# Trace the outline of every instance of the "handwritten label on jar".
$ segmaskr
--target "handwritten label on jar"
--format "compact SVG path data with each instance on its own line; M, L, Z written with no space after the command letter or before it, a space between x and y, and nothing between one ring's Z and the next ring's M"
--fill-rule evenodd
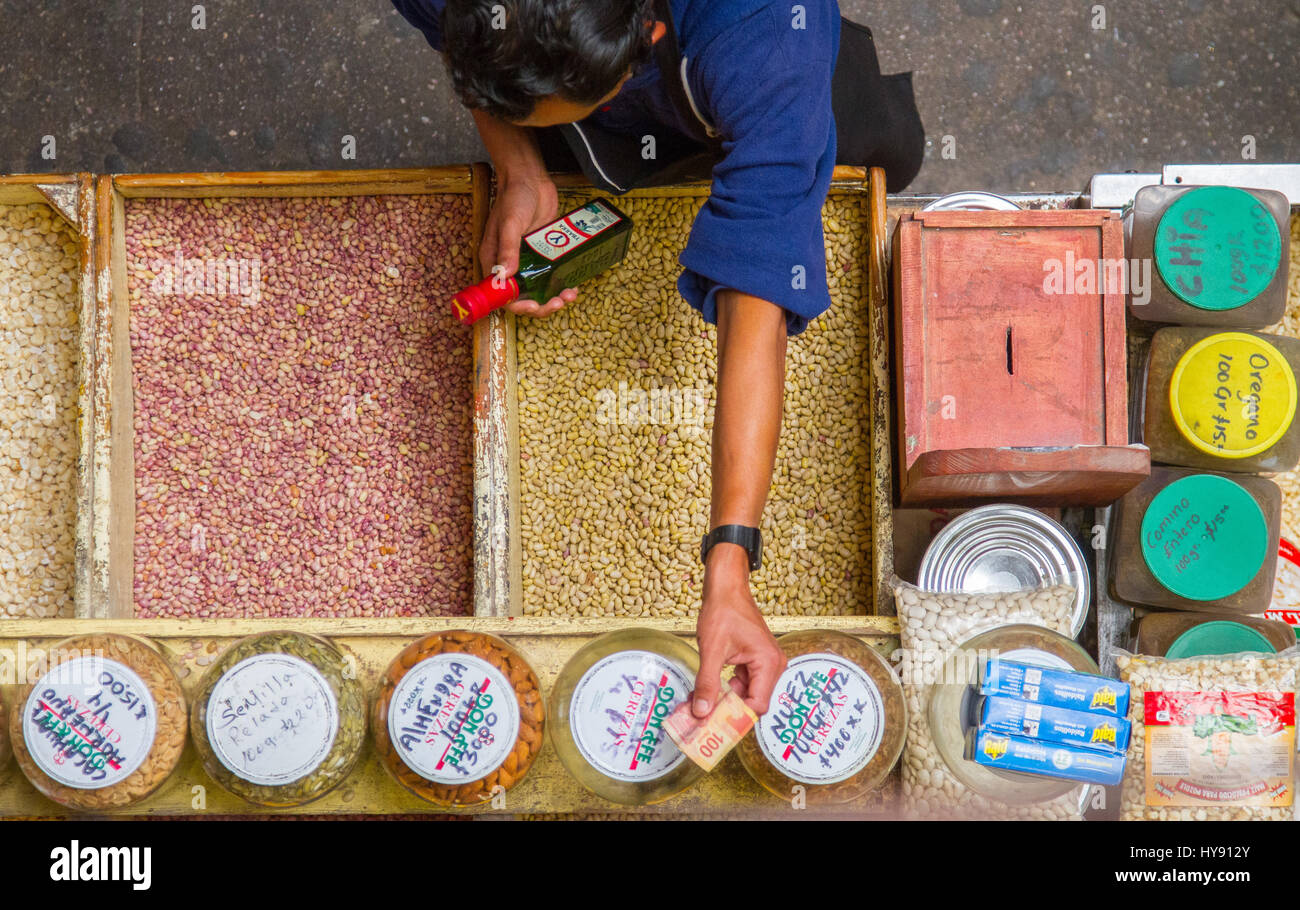
M1281 234L1271 212L1248 191L1232 187L1216 186L1196 188L1178 197L1159 219L1154 244L1155 264L1164 283L1179 299L1200 309L1216 311L1232 310L1251 302L1272 282L1281 262Z
M435 783L457 785L485 777L500 766L516 746L521 719L513 687L498 669L480 658L458 653L444 653L425 659L410 669L395 687L388 710L389 737L405 763L423 777Z
M332 749L339 727L337 699L325 679L313 665L299 658L284 654L261 654L244 659L224 674L212 689L207 710L207 736L217 758L229 771L254 784L264 786L284 786L308 775L318 767Z
M1228 332L1209 336L1190 347L1179 360L1171 377L1169 395L1172 416L1182 435L1196 448L1211 455L1232 459L1254 456L1272 447L1287 433L1295 416L1297 404L1297 383L1290 364L1278 349L1265 340L1246 333Z
M1259 572L1266 558L1269 532L1263 512L1252 496L1240 485L1223 477L1205 474L1184 477L1168 485L1153 498L1141 521L1143 559L1158 582L1176 595L1195 601L1208 601L1230 596L1248 585Z
M87 655L62 662L39 680L26 701L23 736L33 760L44 773L61 784L76 789L101 789L121 783L139 768L154 745L157 721L156 704L147 686L132 669L116 661Z
M577 748L588 763L610 778L630 782L645 782L658 779L675 769L686 758L667 735L662 723L674 708L688 697L693 688L693 680L683 667L650 651L630 650L609 655L588 669L574 688L570 705L570 730Z
M880 747L885 725L883 698L873 680L856 665L832 653L811 653L792 658L776 686L768 713L762 716L757 727L758 742L765 757L788 777L808 784L823 785L844 781L864 768Z

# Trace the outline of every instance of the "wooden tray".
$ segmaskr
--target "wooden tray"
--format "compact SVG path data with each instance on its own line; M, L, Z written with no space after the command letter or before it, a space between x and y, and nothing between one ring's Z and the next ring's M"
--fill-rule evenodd
M480 562L477 578L492 594L475 602L498 616L523 616L521 557L519 437L516 392L518 376L514 316L501 310L482 322L489 323L483 345L476 345L476 418L480 427L476 482L490 493L475 500L490 506L490 520L476 527L476 550ZM885 229L884 172L837 166L829 194L869 196L867 232L871 259L867 270L868 300L860 312L870 323L871 381L869 427L873 475L871 479L872 587L871 603L862 605L864 615L890 615L895 613L890 585L893 557L891 418L888 321L885 285L888 239ZM634 190L627 195L640 198L699 194L705 183ZM566 189L584 189L587 185L577 176L557 176L556 185Z
M75 538L74 613L79 616L87 615L90 586L90 567L92 456L93 401L91 375L93 360L93 332L96 292L94 265L94 248L96 232L96 213L93 176L83 174L0 176L0 205L23 205L38 204L50 206L76 233L80 243L78 292L79 364L79 425L80 443L76 473L77 524Z
M14 663L71 636L93 630L145 636L159 644L171 658L189 697L197 690L207 665L224 648L244 635L287 628L327 636L354 658L368 699L374 699L382 672L406 644L429 632L467 627L505 637L524 654L537 673L547 695L564 663L593 636L628 627L624 620L563 620L477 617L469 620L454 618L361 620L137 620L0 622L0 694L11 707L20 687L14 683ZM159 792L122 815L409 814L451 814L411 795L393 781L379 761L369 737L361 761L346 782L317 802L288 810L254 807L226 793L205 774L192 743L187 743L180 766ZM695 786L662 804L634 809L617 806L591 794L567 773L549 742L524 780L505 795L505 805L486 814L601 812L674 813L724 812L729 813L794 811L759 788L731 754L720 769L702 778ZM833 629L858 636L887 655L896 645L893 619L881 617L819 617L815 622L779 616L769 621L774 634L812 627ZM15 768L0 786L0 816L66 816L75 814L38 794ZM672 632L693 641L693 622L639 621L638 626ZM197 808L196 798L202 793L203 809Z
M517 429L514 408L514 317L500 311L474 326L475 493L475 616L460 618L287 620L145 620L133 618L132 589L133 478L128 324L126 318L124 198L140 197L309 196L466 192L473 194L477 232L487 211L488 171L479 166L429 170L100 177L88 218L98 220L93 263L99 294L84 321L93 340L86 362L93 364L93 437L93 478L81 508L92 548L85 606L74 620L0 621L0 695L11 705L17 691L11 668L20 648L32 650L90 630L140 635L158 642L173 658L191 694L211 658L239 637L282 628L325 635L356 656L368 696L373 697L380 673L405 644L432 631L462 627L505 636L530 659L547 693L561 666L589 639L630 625L617 619L568 620L510 617L519 597ZM871 336L873 583L876 613L893 613L889 582L893 573L888 342L884 277L887 247L884 173L851 168L836 170L835 191L869 193L871 259L868 271ZM784 815L789 806L769 796L743 771L734 755L690 790L658 806L630 810L596 798L570 777L548 745L525 780L509 794L498 814L591 812L624 814L705 813ZM177 772L161 791L125 815L440 814L393 783L369 746L359 767L338 790L316 803L294 809L259 809L228 795L206 777L190 744ZM773 633L822 627L856 635L886 654L897 646L897 621L891 616L771 617ZM15 770L0 788L0 817L72 815L36 792ZM694 622L638 619L637 626L664 630L694 640ZM645 191L666 194L700 191L694 186ZM579 179L563 176L561 186L581 188ZM195 808L200 786L205 808ZM878 795L863 805L879 807ZM864 806L845 809L861 816Z
M91 537L92 549L89 598L83 616L102 618L133 618L135 496L132 377L124 213L126 198L316 197L393 195L466 194L472 196L472 243L477 246L486 216L490 175L485 165L415 170L148 175L100 177L97 185L98 233L95 265L99 288L94 324L94 470ZM476 346L483 330L475 335Z

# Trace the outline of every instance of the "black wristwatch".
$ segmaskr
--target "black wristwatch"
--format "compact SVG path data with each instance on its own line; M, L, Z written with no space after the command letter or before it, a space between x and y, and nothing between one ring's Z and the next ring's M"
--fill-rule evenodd
M707 556L714 545L721 542L734 543L743 547L747 552L750 573L761 567L762 549L761 531L757 528L738 525L724 525L716 528L703 538L701 546L701 562L707 564Z

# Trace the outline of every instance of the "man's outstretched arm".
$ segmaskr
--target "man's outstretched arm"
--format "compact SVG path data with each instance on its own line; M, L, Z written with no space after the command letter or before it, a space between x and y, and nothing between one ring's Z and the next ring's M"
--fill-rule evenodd
M781 427L787 332L785 311L771 302L726 288L717 293L718 360L717 397L712 440L712 487L710 528L730 524L758 527L769 491ZM773 688L787 661L761 616L750 588L747 552L738 544L718 543L708 553L698 629L701 663L692 711L703 717L717 701L724 665L736 665L736 680L732 684L754 712L765 713Z

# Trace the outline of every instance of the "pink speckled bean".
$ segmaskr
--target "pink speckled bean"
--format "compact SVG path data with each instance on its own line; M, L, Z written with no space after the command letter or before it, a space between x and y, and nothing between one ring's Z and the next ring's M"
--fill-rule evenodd
M446 320L445 299L472 280L468 197L451 195L309 199L129 200L125 216L135 407L135 601L138 616L262 617L451 615L469 612L472 592L472 364L468 336ZM173 270L178 249L184 261L247 260L261 264L257 300L208 286L171 292L154 277Z

